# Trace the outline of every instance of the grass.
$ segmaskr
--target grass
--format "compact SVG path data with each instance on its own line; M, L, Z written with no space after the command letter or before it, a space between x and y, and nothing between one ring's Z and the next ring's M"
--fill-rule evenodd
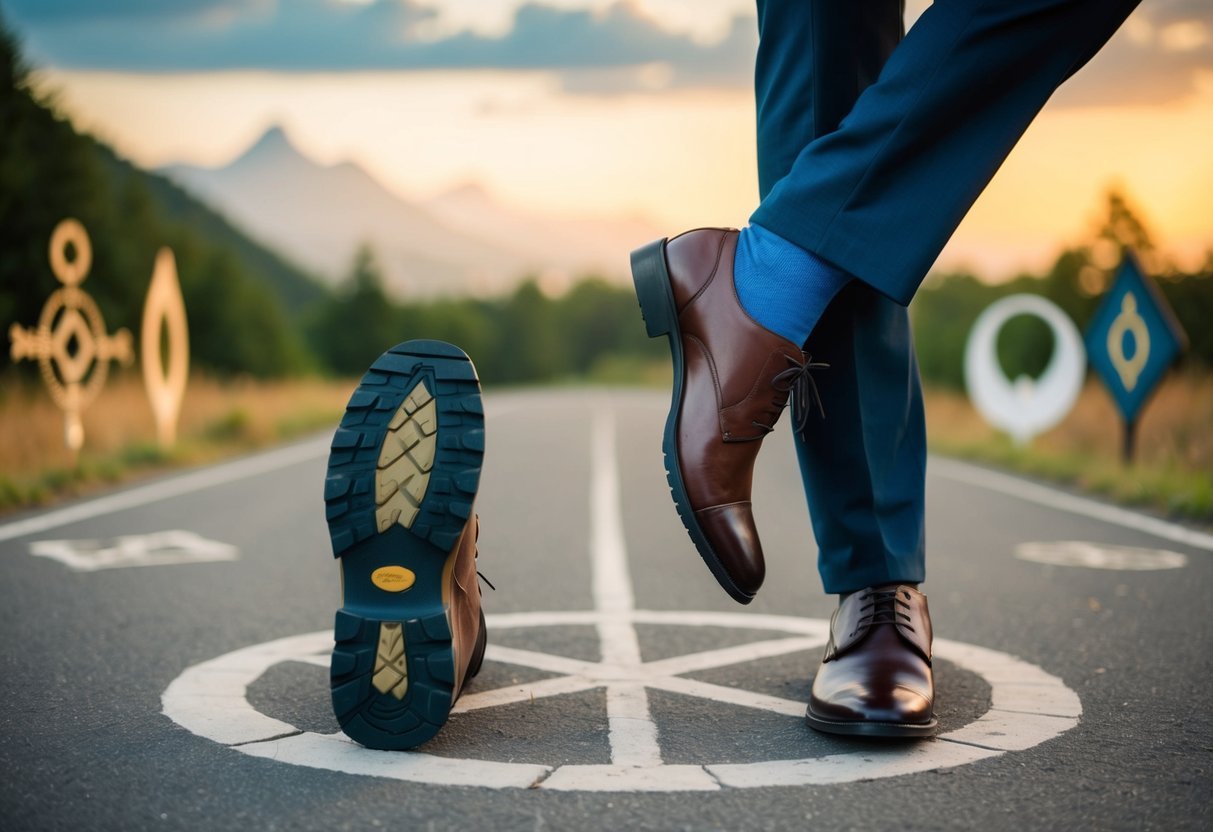
M1083 490L1125 504L1147 507L1166 515L1213 523L1213 376L1175 373L1166 378L1140 416L1134 465L1121 464L1122 427L1120 417L1107 393L1097 381L1088 382L1072 411L1062 423L1022 448L983 422L962 393L929 389L926 397L929 443L934 452L986 463Z
M202 464L333 427L356 382L304 379L276 382L192 377L183 406L177 446L166 451L147 438L154 435L152 416L138 375L127 372L113 379L84 415L86 446L78 461L63 447L63 417L40 386L3 382L0 397L0 512L35 506L142 475L178 466ZM1213 522L1213 375L1171 374L1145 409L1139 426L1136 464L1126 467L1120 464L1121 422L1106 392L1094 381L1088 384L1065 422L1021 449L986 424L960 392L927 389L928 435L932 451L986 463L1170 515L1208 523ZM580 383L669 387L669 364L605 359Z
M192 376L183 402L176 446L165 450L149 438L155 435L154 422L140 377L128 372L113 378L83 415L85 446L77 460L63 443L63 417L42 387L5 379L0 395L0 511L42 505L63 497L76 496L135 476L186 465L202 464L278 443L335 425L356 382L304 379L276 382L243 380L221 381L201 376Z

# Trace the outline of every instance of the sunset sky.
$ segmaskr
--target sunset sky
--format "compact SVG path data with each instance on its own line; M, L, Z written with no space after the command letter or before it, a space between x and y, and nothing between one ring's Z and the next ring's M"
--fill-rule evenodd
M180 161L218 166L233 158L271 124L282 124L302 150L322 161L356 160L404 197L422 198L474 180L506 204L564 214L643 215L671 233L696 225L743 225L757 198L751 83L756 31L751 0L541 0L178 0L0 0L5 23L19 34L42 90L55 91L60 107L75 122L144 167ZM1169 252L1189 266L1213 246L1213 4L1205 0L1147 0L1107 48L1051 101L944 252L940 265L970 264L994 278L1047 264L1060 246L1084 239L1098 213L1108 186L1124 189ZM911 1L909 21L927 5Z

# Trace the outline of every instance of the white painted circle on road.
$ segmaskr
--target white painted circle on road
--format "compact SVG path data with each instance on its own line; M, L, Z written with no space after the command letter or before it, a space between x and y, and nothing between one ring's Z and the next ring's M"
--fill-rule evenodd
M163 693L164 714L192 732L247 754L296 765L428 784L585 791L702 791L735 788L828 784L882 778L957 766L1037 745L1075 726L1081 714L1080 699L1055 676L1004 653L939 638L934 654L982 677L991 687L991 708L976 721L931 740L873 748L870 742L848 754L736 764L706 761L698 765L666 765L660 760L656 729L634 741L647 756L629 761L629 729L612 729L612 765L514 763L367 749L338 734L307 732L257 711L247 700L247 688L273 665L295 661L327 667L333 634L321 631L250 646L187 668ZM634 627L639 624L691 627L725 627L772 631L772 639L647 662L627 652L595 663L552 654L490 645L486 660L533 668L560 675L530 683L469 693L459 700L450 719L458 721L460 713L600 688L619 691L656 689L802 719L805 704L742 689L710 684L681 675L822 647L828 635L827 621L786 616L733 613L620 609L615 611L539 612L488 616L489 631L583 625Z
M1015 556L1023 560L1044 564L1109 570L1142 571L1177 569L1187 565L1187 557L1183 554L1167 550L1152 549L1082 541L1058 541L1054 542L1026 542L1016 545Z

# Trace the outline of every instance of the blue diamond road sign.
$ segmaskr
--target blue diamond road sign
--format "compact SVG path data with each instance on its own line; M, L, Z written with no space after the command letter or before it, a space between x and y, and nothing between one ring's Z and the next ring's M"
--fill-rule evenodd
M1127 423L1134 423L1141 409L1172 362L1186 346L1186 336L1161 292L1143 273L1135 257L1127 250L1112 285L1087 328L1085 339L1089 360L1110 392Z

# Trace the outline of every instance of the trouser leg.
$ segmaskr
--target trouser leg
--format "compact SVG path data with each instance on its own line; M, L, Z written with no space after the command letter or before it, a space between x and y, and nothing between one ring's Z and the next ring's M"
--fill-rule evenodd
M827 421L810 418L806 430L794 436L819 552L819 569L826 592L837 593L888 582L921 582L924 578L923 495L926 447L920 383L906 309L870 287L857 282L842 292L825 312L805 347L815 358L832 364L821 376L820 388ZM789 170L807 143L836 129L862 91L875 80L903 33L902 0L867 0L863 2L759 0L760 42L756 70L759 181L763 197Z
M768 192L750 219L843 269L900 303L907 304L953 231L1052 92L1099 50L1133 9L1139 0L935 0L889 57L877 81L864 91L838 129L804 144L787 173Z

